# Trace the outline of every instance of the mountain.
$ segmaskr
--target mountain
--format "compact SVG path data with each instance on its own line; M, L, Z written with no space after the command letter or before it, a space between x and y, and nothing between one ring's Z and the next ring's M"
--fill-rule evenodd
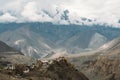
M42 52L47 51L47 48L49 51L49 47L47 47L47 43L46 45L40 36L39 38L39 35L35 33L28 30L28 28L24 29L26 28L21 28L21 29L13 31L9 31L4 33L3 36L1 36L2 39L10 45L18 50L19 50L25 54L26 55L31 55L32 57L32 55L36 56L34 55L38 56L37 54L39 53L42 54ZM8 39L9 38L8 42L6 39ZM42 55L38 55L40 56ZM10 35L7 35L8 34ZM8 36L5 36L6 35Z
M95 49L99 47L103 44L106 43L107 39L107 38L102 35L98 33L95 33L91 39L91 41L89 45L89 48L91 48Z
M115 39L114 39L111 41L105 44L101 47L100 46L100 50L104 51L103 52L103 54L107 53L105 54L108 55L119 57L120 53L120 37L119 37Z
M120 80L120 76L119 76L120 74L119 69L120 71L119 65L120 67L119 63L120 65L120 37L116 38L112 40L100 47L98 51L94 54L90 55L86 55L73 57L68 58L69 61L76 65L76 67L80 70L91 80Z
M0 42L0 55L7 55L18 54L23 55L21 52L11 47L10 47L5 43L1 41Z
M20 52L20 51L8 46L7 44L1 41L0 42L0 66L3 65L3 66L9 63L29 63L29 61L32 61L32 58L24 56L24 54Z
M83 68L87 71L84 72L87 74L90 74L88 75L93 77L90 79L94 78L95 80L99 78L101 80L120 80L120 75L119 77L120 73L119 71L120 69L120 64L119 66L120 62L120 38L116 38L118 39L115 39L104 45L105 46L109 46L109 49L108 47L106 48L107 50L100 52L103 54L98 56L97 57L95 60L88 61L87 65L88 66Z
M120 43L120 37L119 37L117 38L116 38L105 44L98 49L102 50L106 50L105 51L109 50L113 50L114 48L119 47Z
M119 36L120 32L120 30L119 28L115 28L102 25L89 25L91 26L83 25L57 25L50 23L39 23L35 22L37 23L6 23L8 24L2 23L0 25L0 40L5 42L10 46L16 48L16 49L21 51L25 55L32 56L36 58L40 58L45 57L52 56L55 54L63 53L66 54L77 54L79 53L97 49L98 48L107 42Z

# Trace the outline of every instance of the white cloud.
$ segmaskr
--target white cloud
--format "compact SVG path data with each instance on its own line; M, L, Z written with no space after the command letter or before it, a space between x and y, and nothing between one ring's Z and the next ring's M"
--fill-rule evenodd
M76 19L77 21L81 21L80 18L83 17L92 19L96 19L97 21L93 23L106 23L112 25L119 26L118 21L120 18L120 0L51 0L53 1L47 0L4 0L0 0L0 11L2 11L4 13L8 13L14 15L19 19L17 20L28 21L35 21L44 22L49 21L55 23L57 23L58 22L67 24L67 22L63 20L61 20L61 15L62 15L64 10L69 10L69 14L68 15L71 22L72 23L76 23Z
M17 18L13 16L12 16L8 13L6 13L1 16L0 17L0 22L13 22L17 20Z
M36 21L45 22L46 21L51 22L52 20L52 18L51 18L47 15L41 11L39 11L37 7L37 3L35 2L30 2L26 4L21 14L21 15L31 21Z

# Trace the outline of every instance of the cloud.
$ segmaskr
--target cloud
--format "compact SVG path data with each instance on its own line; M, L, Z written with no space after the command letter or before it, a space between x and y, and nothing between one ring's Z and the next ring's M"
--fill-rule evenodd
M30 2L26 4L21 14L21 15L31 21L35 21L46 22L51 22L52 20L52 18L51 18L47 15L41 11L38 11L37 7L36 4L37 6L36 2Z
M105 23L111 25L119 26L119 24L118 22L120 18L120 4L119 6L120 0L51 0L53 1L47 0L0 0L0 12L3 12L5 16L5 13L7 13L11 15L14 15L14 17L18 18L17 21L28 21L49 22L65 24L72 23L77 24L81 24L81 18L87 18L92 20L92 22L90 23L103 24ZM70 12L67 15L69 19L70 20L64 20L60 18L64 15L64 11L67 10ZM84 22L87 24L91 22ZM1 18L3 16L2 14ZM1 19L0 21L1 23ZM16 21L15 19L14 21Z
M13 22L17 20L17 18L13 16L12 16L8 13L6 13L1 16L0 17L0 22Z

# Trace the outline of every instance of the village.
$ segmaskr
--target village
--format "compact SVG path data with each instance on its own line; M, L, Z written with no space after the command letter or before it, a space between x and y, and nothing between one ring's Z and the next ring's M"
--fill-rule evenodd
M17 77L22 77L31 76L32 75L33 76L37 74L42 74L46 72L44 71L47 71L50 67L52 65L58 62L61 62L63 66L64 65L70 65L66 62L68 61L63 57L58 57L60 58L56 58L55 60L36 60L36 62L35 63L27 64L16 64L8 63L7 66L4 67L4 69L0 70L0 72L6 74Z

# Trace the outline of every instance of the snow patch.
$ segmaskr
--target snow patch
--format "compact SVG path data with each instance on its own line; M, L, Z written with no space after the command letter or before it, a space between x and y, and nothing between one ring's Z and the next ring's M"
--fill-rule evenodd
M25 41L25 39L21 39L16 41L14 41L16 42L13 44L18 45L21 43Z

